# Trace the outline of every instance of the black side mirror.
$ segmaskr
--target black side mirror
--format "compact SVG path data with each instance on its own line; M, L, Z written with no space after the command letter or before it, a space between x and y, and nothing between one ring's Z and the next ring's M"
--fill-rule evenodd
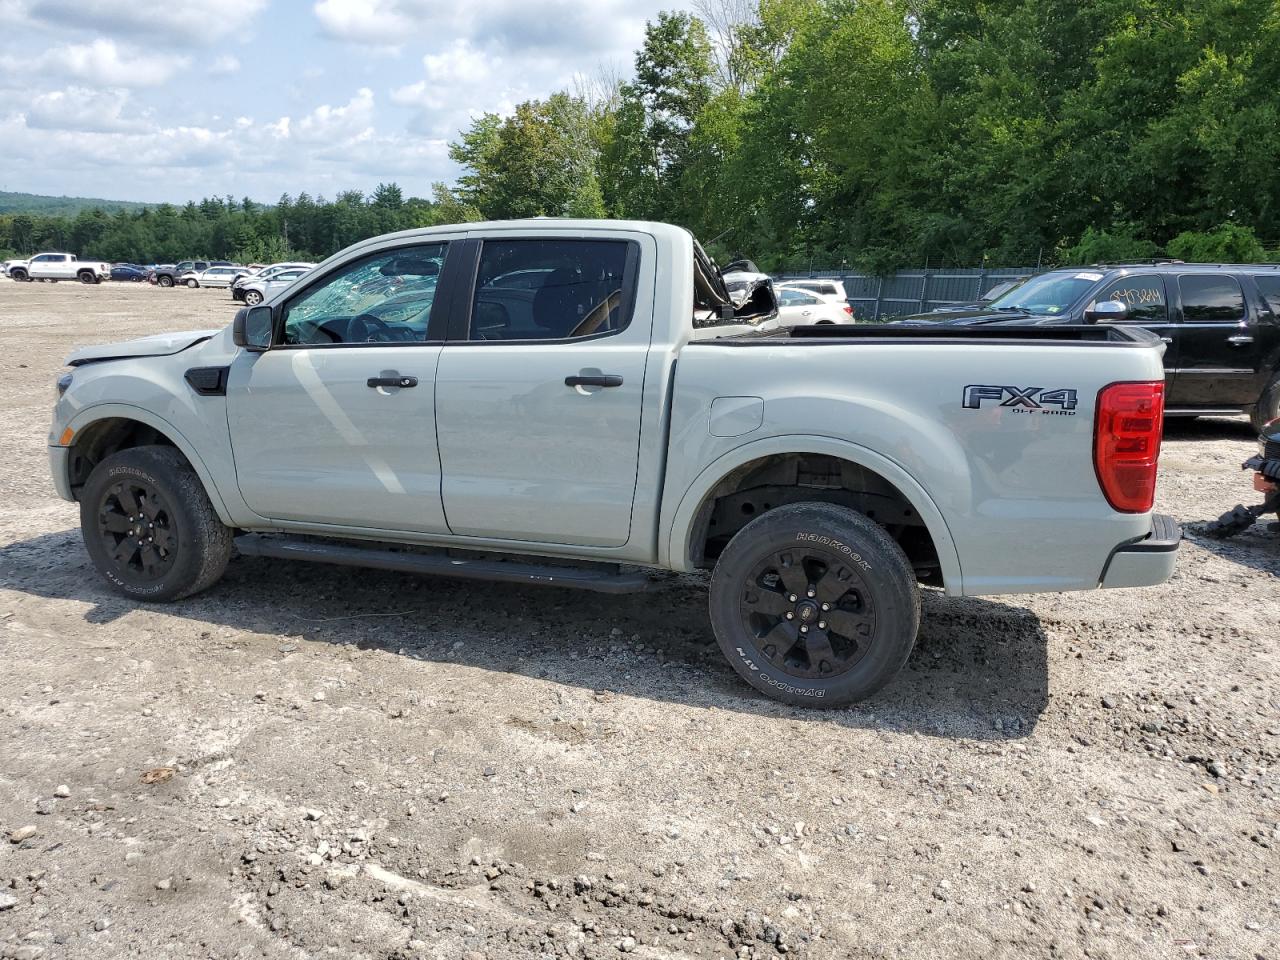
M235 344L252 352L264 352L272 346L274 319L273 307L266 305L259 305L240 309L233 320L233 340Z
M1124 302L1113 300L1096 302L1085 314L1086 321L1093 323L1115 323L1125 321L1129 312L1128 307Z

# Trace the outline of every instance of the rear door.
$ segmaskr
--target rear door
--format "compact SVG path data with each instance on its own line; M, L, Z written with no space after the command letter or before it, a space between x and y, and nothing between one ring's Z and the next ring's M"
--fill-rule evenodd
M1182 273L1176 277L1178 313L1176 371L1173 390L1166 406L1173 407L1227 409L1242 407L1257 400L1256 380L1259 367L1258 345L1251 325L1242 287L1237 277L1221 272Z
M436 386L437 431L443 478L443 504L450 530L457 535L589 546L621 546L628 541L636 486L643 389L651 333L654 242L649 236L587 231L565 239L563 233L490 236L477 243L474 282L454 306L449 339L440 360Z

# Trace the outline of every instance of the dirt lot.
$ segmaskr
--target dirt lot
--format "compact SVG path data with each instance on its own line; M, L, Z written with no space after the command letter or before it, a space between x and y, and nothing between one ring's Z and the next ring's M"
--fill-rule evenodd
M225 292L139 287L0 283L0 651L0 957L357 957L361 958L712 957L1280 957L1280 660L1280 537L1258 529L1225 546L1190 534L1172 583L1146 591L962 600L927 595L921 639L902 678L874 701L844 712L802 712L764 701L739 683L714 646L699 582L674 579L658 594L621 599L240 558L210 593L167 607L141 607L105 591L80 544L75 507L54 498L44 451L53 383L74 345L228 323L233 307ZM1253 444L1243 419L1173 424L1166 442L1159 507L1192 526L1254 496L1238 466Z

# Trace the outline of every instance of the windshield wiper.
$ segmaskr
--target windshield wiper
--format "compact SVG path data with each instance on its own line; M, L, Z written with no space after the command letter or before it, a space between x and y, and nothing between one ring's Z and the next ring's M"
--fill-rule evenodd
M1017 305L996 307L995 310L1003 312L1021 312L1026 313L1030 312L1028 307Z

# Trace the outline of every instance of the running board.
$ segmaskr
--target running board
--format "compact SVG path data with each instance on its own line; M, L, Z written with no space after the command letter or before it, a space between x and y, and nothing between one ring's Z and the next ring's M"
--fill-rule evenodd
M365 547L310 538L267 534L245 534L235 538L235 547L245 556L312 561L425 575L574 588L613 594L635 593L651 589L655 584L644 571L622 572L618 565L601 563L566 566L538 562L534 559L490 559L451 555L445 550L431 551L383 545Z

